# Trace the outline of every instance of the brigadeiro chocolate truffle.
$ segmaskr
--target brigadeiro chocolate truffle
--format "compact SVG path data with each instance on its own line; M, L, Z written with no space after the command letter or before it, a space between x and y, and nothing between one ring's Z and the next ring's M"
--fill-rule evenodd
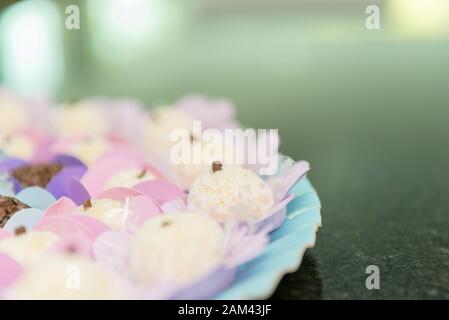
M14 198L5 196L0 196L0 227L4 227L4 226L11 217L17 212L21 210L29 207L25 204Z
M11 175L24 187L38 186L44 188L46 187L52 178L62 170L62 165L58 164L46 163L41 164L36 164L20 167L12 171Z

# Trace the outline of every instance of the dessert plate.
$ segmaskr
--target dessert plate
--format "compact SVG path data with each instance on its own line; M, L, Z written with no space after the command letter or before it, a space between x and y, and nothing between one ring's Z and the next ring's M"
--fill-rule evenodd
M285 274L296 271L299 267L302 261L303 256L307 248L311 248L315 245L316 233L321 224L321 206L319 198L314 188L308 179L304 178L293 187L292 191L294 198L289 204L287 208L287 216L282 226L270 234L270 242L262 255L240 267L237 273L236 278L232 285L214 298L216 299L265 299L270 297Z

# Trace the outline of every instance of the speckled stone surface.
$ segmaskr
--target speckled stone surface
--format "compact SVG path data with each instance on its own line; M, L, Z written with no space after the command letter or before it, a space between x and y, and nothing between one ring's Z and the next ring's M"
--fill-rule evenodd
M272 298L277 299L449 299L449 163L444 157L428 159L407 158L385 159L386 154L361 161L351 158L345 163L337 164L336 170L326 170L318 177L316 185L322 201L323 227L319 230L316 248L308 251L301 267L296 273L285 276ZM365 269L369 265L377 265L380 270L380 290L368 290L365 285L366 276ZM325 173L330 175L325 179Z
M271 110L259 126L279 127L282 140L282 152L298 159L308 159L313 167L309 176L321 199L323 227L319 231L315 248L309 251L303 265L297 272L284 278L273 297L279 299L449 299L449 89L448 42L409 41L400 44L380 41L368 45L364 42L341 43L333 47L330 55L321 45L314 58L315 64L309 68L310 73L296 82L298 90L297 97L287 96L276 105L290 105L289 117ZM369 265L377 265L380 270L380 290L367 290L365 268Z

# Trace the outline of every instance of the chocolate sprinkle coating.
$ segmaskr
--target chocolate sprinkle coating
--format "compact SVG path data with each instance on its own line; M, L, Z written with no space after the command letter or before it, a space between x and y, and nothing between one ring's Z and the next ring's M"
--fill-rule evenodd
M162 222L161 226L163 227L167 227L171 225L171 222L169 221L166 221Z
M137 177L139 179L143 178L146 174L146 170L144 169L142 169L142 170Z
M21 227L16 228L14 232L15 236L18 236L26 233L27 231L25 227L23 226L19 226Z
M76 254L77 252L77 250L75 246L71 245L69 246L65 249L65 252L68 254Z
M20 182L23 187L39 186L40 187L45 188L53 177L57 174L62 170L63 166L59 164L43 163L45 164L39 164L31 165L20 167L14 170L11 174L16 180Z
M219 161L214 161L212 164L212 172L214 173L218 171L222 170L222 163Z
M86 210L92 207L92 204L91 199L87 199L83 204L83 209Z
M29 206L25 204L14 198L5 196L0 196L0 227L4 227L4 226L11 217L17 212L23 209L29 208Z

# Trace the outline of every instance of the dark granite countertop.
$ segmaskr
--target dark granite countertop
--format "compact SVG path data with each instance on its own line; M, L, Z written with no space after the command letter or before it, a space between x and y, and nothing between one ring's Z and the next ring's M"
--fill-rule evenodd
M323 205L322 213L323 227L319 230L316 247L308 251L299 270L293 274L285 276L272 298L279 299L409 299L421 298L428 299L449 299L449 169L443 167L449 165L449 161L443 163L411 161L406 158L386 164L376 163L375 158L361 163L350 161L338 169L340 173L332 179L326 179L327 184L311 177L319 191ZM366 275L365 268L369 265L377 265L380 271L380 290L368 290L365 286Z
M289 106L276 110L270 110L254 125L279 127L282 140L282 151L296 159L308 159L311 163L312 169L309 176L321 199L323 227L318 230L316 247L308 251L298 272L285 276L272 298L279 299L449 299L449 47L448 42L419 42L338 44L332 49L332 60L327 50L317 50L313 66L307 66L307 77L295 80L298 88L295 98L290 96L271 98L267 93L260 101L265 105ZM369 275L364 272L368 265L378 265L380 273L380 290L368 290L364 284Z
M316 188L322 202L322 216L323 226L319 229L315 248L308 250L302 265L298 271L284 277L272 298L281 299L449 299L449 93L440 91L440 100L432 99L433 89L409 84L398 86L403 94L392 94L382 86L383 97L363 99L355 94L350 98L351 107L334 111L330 106L328 114L304 108L297 113L296 135L305 139L294 139L293 130L284 129L283 151L298 159L309 159L312 167L309 177ZM364 272L368 265L377 265L380 271L380 290L368 290L364 284L368 275ZM358 109L363 103L365 110ZM417 78L424 75L416 73Z

